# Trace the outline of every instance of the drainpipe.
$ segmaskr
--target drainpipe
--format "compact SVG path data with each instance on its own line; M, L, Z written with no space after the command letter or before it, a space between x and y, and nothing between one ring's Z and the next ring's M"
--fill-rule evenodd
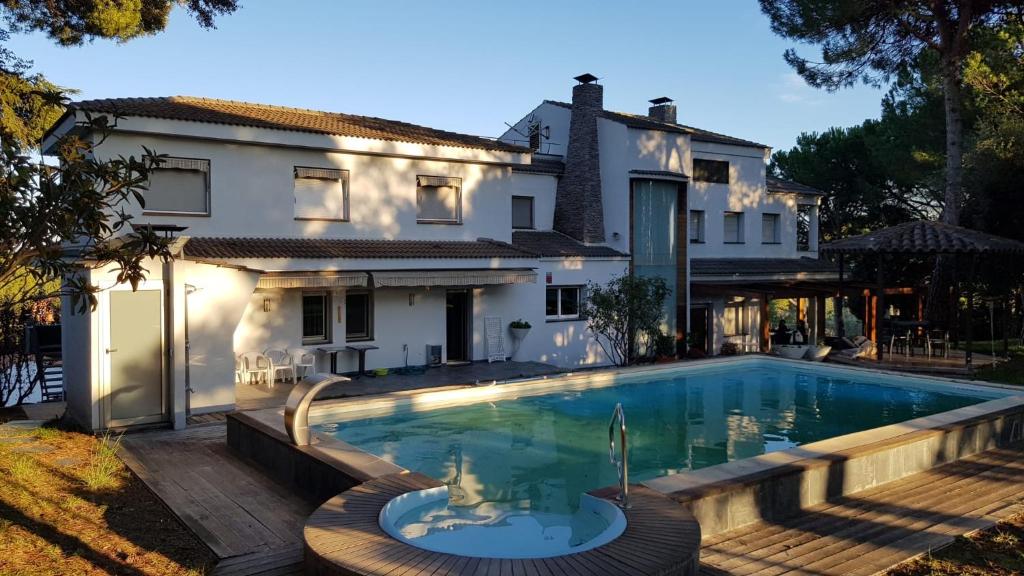
M184 354L185 407L186 418L191 416L191 395L196 391L191 387L190 374L190 349L189 326L188 303L190 295L199 290L196 286L186 283L184 287L183 312Z

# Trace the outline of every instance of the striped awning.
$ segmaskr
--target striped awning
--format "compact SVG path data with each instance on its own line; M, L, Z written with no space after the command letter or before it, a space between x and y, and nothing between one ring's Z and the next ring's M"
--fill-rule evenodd
M265 289L274 288L325 288L348 287L367 287L368 275L363 272L296 272L294 273L265 273L260 276L257 287Z
M386 271L372 272L373 287L471 286L523 284L537 283L537 275L535 271L527 269L494 269L492 270L439 270L417 271Z

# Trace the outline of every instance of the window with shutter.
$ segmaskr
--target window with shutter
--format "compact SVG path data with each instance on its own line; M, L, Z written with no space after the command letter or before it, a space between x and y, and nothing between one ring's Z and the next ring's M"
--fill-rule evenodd
M744 243L743 232L743 214L740 212L726 212L724 215L724 228L723 241L726 243Z
M151 171L147 188L143 193L145 203L144 212L158 214L163 213L181 215L208 216L210 212L209 178L210 160L182 158L165 158L158 168Z
M302 167L294 167L294 219L299 220L320 220L349 221L348 170Z
M462 214L461 207L461 178L425 176L417 176L417 222L424 223L456 224L461 223Z

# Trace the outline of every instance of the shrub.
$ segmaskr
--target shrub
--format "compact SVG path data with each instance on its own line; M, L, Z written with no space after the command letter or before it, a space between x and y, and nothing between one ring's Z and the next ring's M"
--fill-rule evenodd
M589 283L581 311L587 322L587 326L608 357L617 365L622 366L634 363L639 359L640 351L645 348L648 355L652 353L657 338L661 333L661 325L664 318L664 302L671 292L664 279L655 277L642 277L626 274L614 278L604 285Z
M515 329L529 329L532 327L530 323L521 319L518 319L510 323L510 328Z

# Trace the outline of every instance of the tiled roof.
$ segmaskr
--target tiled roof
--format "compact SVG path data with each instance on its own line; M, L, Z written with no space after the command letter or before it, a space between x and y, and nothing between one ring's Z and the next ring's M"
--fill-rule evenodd
M530 152L526 148L480 137L445 131L402 122L372 117L224 100L182 96L165 97L99 99L72 102L68 108L94 112L177 120L295 131L422 144L514 152Z
M625 257L626 255L606 246L584 244L557 231L528 231L521 230L513 232L513 246L517 249L535 254L542 257L590 257L594 258L609 257Z
M515 248L510 244L488 239L473 241L327 239L235 237L193 237L184 245L185 256L207 259L239 259L272 258L315 259L456 259L496 258L536 258L533 254Z
M838 273L838 269L835 264L827 260L802 257L804 258L692 258L690 262L692 276L759 276L777 274Z
M531 164L526 165L520 164L514 164L511 169L515 172L536 174L559 175L563 175L565 168L564 161L546 158L541 158L534 154Z
M940 222L922 220L898 225L861 235L840 239L820 247L822 252L843 253L928 254L1019 254L1024 253L1024 243L1014 240Z
M796 182L768 175L766 178L767 190L771 193L793 193L807 195L824 196L825 193L815 188Z
M630 127L691 135L691 140L697 141L762 148L769 148L766 145L686 125L663 122L641 115L603 110L601 115L608 119ZM547 99L545 102L565 108L571 109L571 104Z

